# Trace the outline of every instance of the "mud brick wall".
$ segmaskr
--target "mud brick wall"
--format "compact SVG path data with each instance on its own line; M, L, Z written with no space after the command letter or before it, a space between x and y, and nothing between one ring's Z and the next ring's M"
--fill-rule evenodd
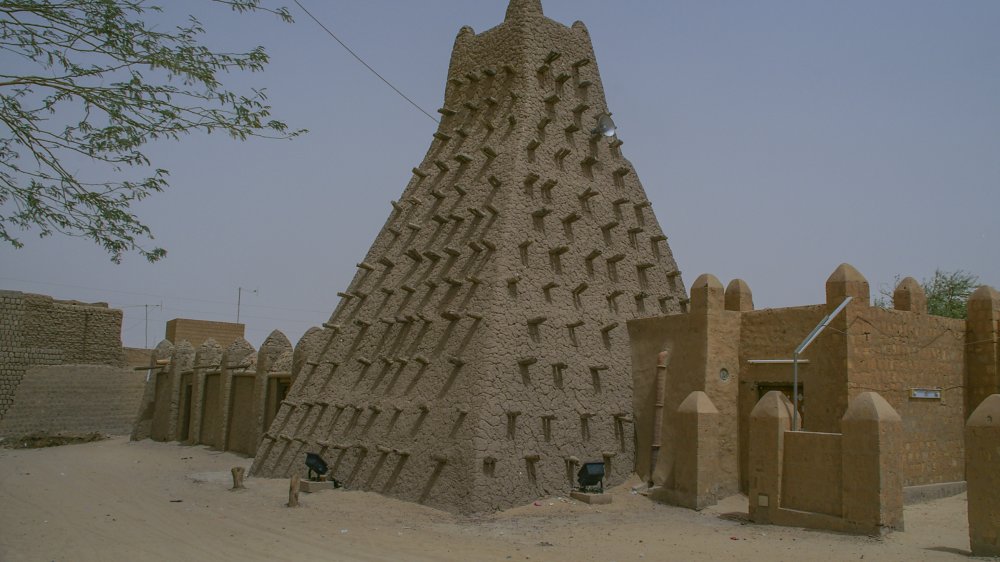
M630 321L638 444L637 473L660 487L670 488L669 467L657 464L656 474L648 475L653 427L648 427L657 403L663 404L663 450L659 457L670 465L669 447L677 420L670 415L683 396L705 383L718 365L706 371L708 360L728 349L722 344L738 342L738 367L729 374L739 381L738 408L740 486L745 490L750 486L748 460L752 447L749 417L764 392L772 389L791 394L793 352L817 324L849 296L852 300L800 357L799 382L804 399L800 405L802 428L810 432L839 433L850 401L867 392L877 392L901 418L900 441L901 475L905 487L960 482L965 476L963 431L968 409L967 392L982 395L1000 387L997 374L997 341L1000 295L988 287L981 287L969 299L969 321L927 315L926 298L919 284L910 278L904 279L894 293L894 309L871 307L869 282L850 264L841 264L826 281L827 303L812 306L754 311L751 306L735 307L736 295L750 292L743 282L735 280L726 291L726 312L739 315L739 330L714 330L697 324L699 302L695 298L708 275L700 277L692 289L691 312ZM657 389L657 357L666 357L667 384ZM728 406L723 395L709 393L713 404L723 414ZM722 434L728 433L724 415L718 417ZM714 280L715 291L722 286Z
M207 340L212 339L222 348L226 348L235 341L244 339L245 325L233 323L186 319L178 319L167 321L165 339L175 344L185 340L197 349Z
M966 458L968 490L968 514L970 543L973 556L1000 556L1000 469L1000 453L997 449L997 444L1000 440L1000 394L994 394L985 398L969 418L966 429Z
M12 405L15 391L22 378L28 360L23 344L23 338L20 330L20 326L23 315L23 299L21 293L2 291L0 295L0 420L4 416L8 408Z
M966 417L970 416L985 398L994 394L1000 393L1000 292L989 286L982 286L977 289L969 299L966 344L967 373L966 378Z
M873 392L863 392L853 397L841 422L843 433L790 432L792 405L780 391L771 391L760 400L751 415L749 514L753 522L877 535L892 530L903 530L903 496L900 417L881 396Z
M655 497L676 504L699 509L739 490L738 398L740 374L739 354L741 307L733 297L743 282L733 283L727 291L713 275L702 275L692 285L690 300L690 312L661 318L632 320L628 324L632 353L635 417L638 448L636 455L636 473L659 488ZM692 434L686 430L683 413L685 409L705 420L711 419L717 427L710 429L697 425L711 445L686 443ZM705 461L699 461L697 493L693 495L691 482L684 482L686 457L696 451ZM713 457L706 457L702 449L710 449ZM655 435L658 430L660 441L656 444ZM691 393L705 393L703 398Z
M37 433L75 435L97 432L114 435L126 435L130 433L140 404L145 383L145 374L125 368L96 365L54 365L50 366L34 366L27 368L17 389L15 401L0 422L0 438L15 438Z
M818 324L827 312L824 305L809 306L778 309L766 309L743 313L740 352L740 379L739 412L740 420L749 420L750 413L769 386L793 385L793 366L788 364L753 364L749 361L772 359L790 359L793 351L807 334ZM804 399L799 408L806 413L810 411L811 398L812 380L820 355L810 348L802 359L811 361L799 365L800 390ZM749 423L739 423L741 489L746 490L748 486L747 475Z
M285 335L275 330L263 343L259 352L243 339L236 340L223 350L213 339L205 340L196 351L186 340L175 345L167 340L162 340L152 352L153 367L142 398L139 416L132 434L132 440L151 439L161 441L177 441L193 445L206 445L217 449L252 455L256 452L268 423L280 403L280 398L273 395L276 389L275 380L293 378L305 363L297 369L292 367L293 347ZM307 346L318 330L312 329L304 335L296 351Z
M252 376L239 376L232 379L232 387L231 408L229 412L227 449L252 456L255 452L257 447L257 435L254 431L254 425L250 422L253 418L253 402L254 380Z
M864 391L878 391L903 419L903 449L904 485L909 486L965 480L964 451L965 407L963 388L966 321L874 307L852 312L847 345L851 364L847 386L850 398ZM912 388L942 389L940 399L911 398Z
M73 301L59 301L47 296L0 290L0 421L14 403L18 387L27 369L34 366L55 365L90 365L123 366L125 361L120 338L122 315L121 311L108 308L105 303L90 304Z
M842 488L843 474L841 434L801 432L785 432L782 478L782 506L790 509L839 516L842 510Z
M153 349L135 348L124 348L126 364L131 367L145 367L150 365Z

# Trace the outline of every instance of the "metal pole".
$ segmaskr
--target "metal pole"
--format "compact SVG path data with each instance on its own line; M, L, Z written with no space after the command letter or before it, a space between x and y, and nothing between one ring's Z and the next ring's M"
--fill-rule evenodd
M795 361L792 359L774 359L754 360L752 359L745 361L749 364L755 365L757 364L768 365L772 365L791 364ZM808 364L810 360L800 359L798 363Z
M799 395L798 386L798 358L799 356L797 350L793 354L793 413L792 430L797 432L798 424L798 399Z
M242 287L238 287L238 295L237 312L236 323L239 324L240 315L241 297Z
M797 432L798 412L798 356L807 349L840 312L842 312L852 300L854 298L848 295L843 302L830 313L817 325L800 345L793 351L793 400L794 404L792 430Z
M148 311L149 305L144 303L145 315L145 333L144 348L148 350Z

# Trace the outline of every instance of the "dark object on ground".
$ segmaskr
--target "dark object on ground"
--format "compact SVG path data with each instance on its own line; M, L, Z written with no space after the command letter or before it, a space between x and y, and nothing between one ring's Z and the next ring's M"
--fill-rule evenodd
M17 438L8 438L0 440L0 448L17 449L33 449L87 443L105 440L108 436L98 433L88 433L90 434L72 435L63 435L33 434Z

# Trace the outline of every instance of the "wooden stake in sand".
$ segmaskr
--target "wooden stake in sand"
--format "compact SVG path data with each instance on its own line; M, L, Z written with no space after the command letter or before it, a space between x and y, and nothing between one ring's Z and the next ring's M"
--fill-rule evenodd
M299 505L298 496L299 498L300 478L298 475L292 475L290 482L288 507L298 507Z
M236 490L245 489L243 484L245 475L245 468L241 467L234 467L231 469L233 481L233 486L230 490Z

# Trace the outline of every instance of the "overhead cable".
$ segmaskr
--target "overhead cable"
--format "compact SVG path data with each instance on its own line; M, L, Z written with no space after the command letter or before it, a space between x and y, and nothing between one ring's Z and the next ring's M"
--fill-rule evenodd
M298 0L294 0L299 7L308 16L357 60L382 81L414 107L436 123L441 122L431 114L425 110L380 74L345 43L339 38L325 25L317 18Z

